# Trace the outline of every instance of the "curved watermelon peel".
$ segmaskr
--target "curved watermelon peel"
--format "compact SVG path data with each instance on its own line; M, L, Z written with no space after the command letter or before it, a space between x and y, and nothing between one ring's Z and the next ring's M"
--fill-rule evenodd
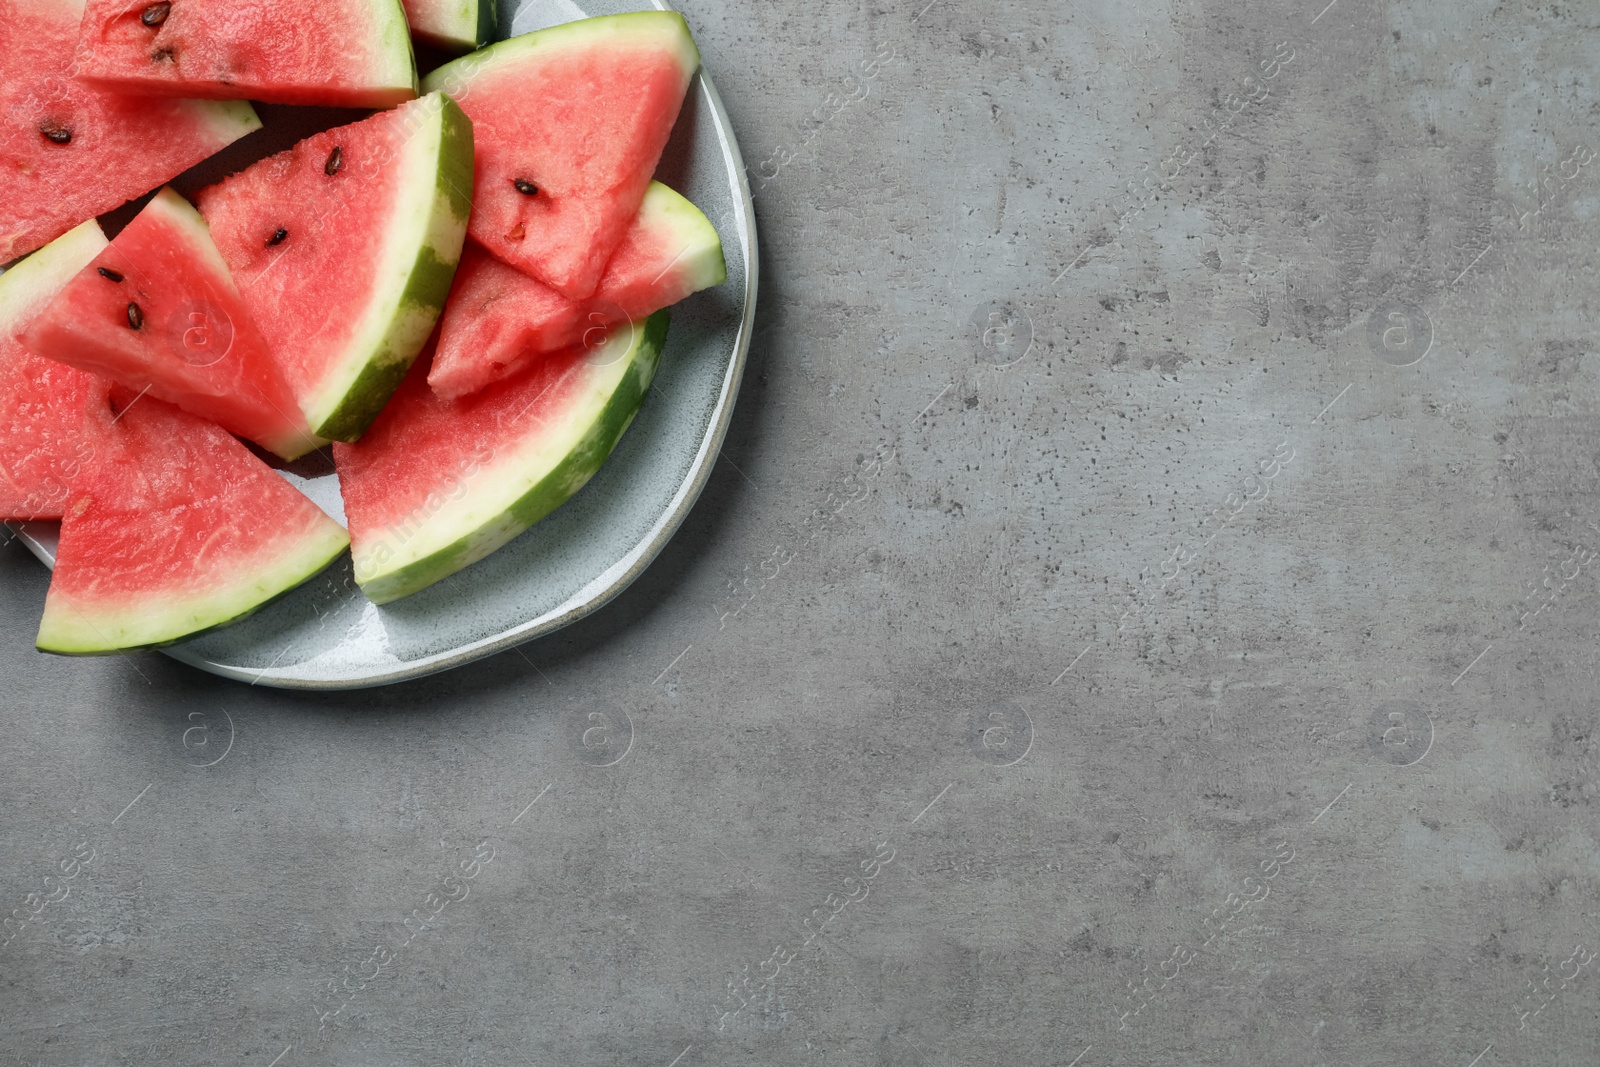
M462 401L441 401L428 387L421 367L408 379L367 437L357 444L333 446L351 533L356 582L373 603L385 604L417 592L486 557L534 525L585 486L610 455L642 405L659 363L669 324L669 313L661 310L635 328L617 332L605 345L592 351L579 346L551 356L521 377L496 385Z
M453 52L469 51L487 46L495 33L497 18L495 0L403 0L407 21L415 38L440 49Z
M282 600L333 565L349 543L329 538L324 545L307 545L300 559L291 558L281 561L282 572L262 579L254 585L201 601L159 606L140 605L124 609L127 622L120 624L113 618L91 614L67 593L47 593L46 615L36 636L35 649L42 653L73 657L103 656L163 649L225 629ZM50 602L52 596L57 600L53 609Z
M368 309L358 347L364 343L371 354L328 417L319 424L322 436L344 442L360 437L405 377L436 325L448 297L469 225L474 156L472 122L449 96L438 94L418 102L437 101L437 122L423 122L406 141L401 166L435 174L431 190L418 181L408 189L409 198L395 214L411 226L397 225L387 250L395 278L405 278L391 306L379 304Z

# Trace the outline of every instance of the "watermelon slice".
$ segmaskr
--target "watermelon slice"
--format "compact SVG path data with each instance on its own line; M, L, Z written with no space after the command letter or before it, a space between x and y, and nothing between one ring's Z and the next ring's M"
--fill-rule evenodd
M584 19L513 38L434 70L424 82L425 89L448 91L474 121L477 155L470 234L488 250L577 301L592 296L611 255L636 216L700 58L683 18L676 12L652 11Z
M171 402L291 460L316 447L294 397L240 298L199 214L179 195L165 187L128 226L57 294L20 336L31 351Z
M418 591L479 560L516 537L576 493L601 466L639 410L658 364L668 325L668 313L662 310L633 330L615 332L610 342L592 352L580 346L549 356L520 376L458 401L442 401L427 387L424 367L418 365L364 439L354 446L333 446L352 538L356 581L371 600L381 605Z
M88 0L83 12L75 70L77 77L95 86L133 93L212 99L252 99L277 103L361 107L387 107L416 97L416 70L401 0L323 0L315 5L275 0Z
M518 372L543 353L605 337L609 326L641 319L694 293L727 280L721 244L714 227L692 203L661 183L652 183L636 220L612 258L594 296L582 303L567 300L553 289L494 258L474 243L469 243L440 323L440 335L428 381L436 393L448 399L463 396Z
M496 29L496 0L403 0L407 20L416 39L440 49L453 52L470 51L488 44Z
M343 529L221 428L149 397L130 405L134 395L117 390L118 413L102 406L89 417L103 423L99 439L103 453L74 483L62 525L55 567L36 644L41 651L73 655L98 654L162 646L242 618L306 581L330 564L349 544Z
M104 400L105 384L92 375L29 353L12 335L34 317L62 287L107 245L98 224L92 220L75 227L0 276L0 521L61 518L69 482L94 452L92 440L84 434L84 406Z
M83 7L82 0L0 0L0 201L6 205L0 224L0 264L39 248L83 221L108 211L170 179L261 125L247 102L217 103L186 100L157 100L98 90L72 79L71 68Z
M471 122L447 96L436 93L353 124L320 133L201 192L200 209L253 315L273 344L276 356L313 431L323 438L352 441L359 437L399 384L435 326L458 264L471 206L473 135Z

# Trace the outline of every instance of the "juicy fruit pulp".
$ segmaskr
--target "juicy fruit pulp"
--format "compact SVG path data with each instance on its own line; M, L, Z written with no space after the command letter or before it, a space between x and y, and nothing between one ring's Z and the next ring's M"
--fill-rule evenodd
M314 432L325 439L352 441L359 437L392 394L431 333L448 294L465 235L472 187L473 133L471 122L446 95L433 94L356 123L320 133L201 192L200 208L250 310L273 345L276 358Z
M103 376L128 387L171 402L292 460L316 447L293 396L240 297L197 211L175 193L164 188L126 228L59 292L25 330L22 342L35 353Z
M496 23L496 0L403 0L407 20L415 37L438 48L455 52L468 51L485 46L493 35Z
M92 84L134 93L217 99L251 99L289 104L388 107L416 96L415 66L400 0L320 0L316 5L275 0L173 0L154 4L125 0L86 0L75 73Z
M90 414L106 422L99 438L103 454L75 481L62 526L55 567L37 640L40 651L80 655L159 647L246 616L320 572L346 548L349 538L337 524L219 427L148 397L121 409L115 417L106 409ZM131 393L116 398L128 405Z
M663 310L630 330L618 330L606 345L593 351L578 347L551 355L520 376L458 401L441 401L427 386L421 366L415 370L361 444L334 447L351 534L357 582L370 599L380 604L410 595L479 560L516 537L576 493L604 463L641 406L659 361L669 319Z
M29 353L13 336L43 308L63 286L108 244L96 222L92 220L75 227L0 276L0 520L60 519L71 480L95 451L84 424L85 405L104 401L105 384L93 375Z
M424 89L448 91L474 121L477 150L471 235L488 250L577 301L592 296L610 256L637 214L700 58L682 16L672 12L640 12L577 21L513 38L437 69L425 79Z
M713 226L695 206L668 187L653 181L638 215L609 263L595 295L585 302L570 301L550 287L504 263L469 241L440 325L440 335L428 381L435 392L446 399L464 396L516 374L543 354L577 344L593 347L607 339L611 325L642 319L702 289L721 284L727 276L720 240Z
M0 117L0 202L6 205L0 224L0 264L43 246L78 223L108 211L167 181L261 125L247 102L222 103L141 97L95 88L73 79L71 66L83 9L82 0L0 0Z

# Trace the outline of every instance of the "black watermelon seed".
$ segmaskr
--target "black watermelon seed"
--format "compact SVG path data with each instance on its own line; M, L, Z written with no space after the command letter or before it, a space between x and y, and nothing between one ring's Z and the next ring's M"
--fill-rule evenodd
M103 267L97 268L99 274L109 280L115 283L120 283L124 280L124 276L120 273L109 268Z
M513 181L513 185L519 193L528 196L532 196L538 194L538 189L535 184L525 179L519 178Z
M342 166L342 147L336 145L330 153L324 167L325 174L329 176L337 175Z
M280 227L265 241L266 247L272 247L282 243L288 236L288 230Z
M141 329L144 321L143 313L138 304L131 301L127 306L127 319L129 327L135 330Z
M62 145L70 143L72 139L72 132L68 126L48 120L39 126L40 133L48 140L55 144Z
M153 28L158 27L166 21L171 8L170 0L163 0L150 5L144 9L141 15L141 21L145 26Z

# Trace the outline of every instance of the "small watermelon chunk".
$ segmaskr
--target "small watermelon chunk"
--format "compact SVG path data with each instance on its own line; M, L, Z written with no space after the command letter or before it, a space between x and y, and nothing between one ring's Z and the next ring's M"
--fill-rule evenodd
M683 17L675 12L649 11L585 19L512 38L434 70L425 80L424 89L449 91L475 123L477 155L470 234L485 248L576 301L593 295L609 259L636 216L700 59Z
M525 374L458 401L442 401L426 386L426 368L418 365L360 444L333 447L352 539L356 581L371 600L379 605L410 595L491 554L559 506L585 485L608 457L640 408L656 370L668 327L668 312L660 311L633 330L618 330L607 344L590 352L579 345L540 361Z
M42 310L63 286L108 244L96 222L92 219L71 230L0 275L0 520L19 521L61 518L71 480L95 451L83 421L86 405L104 401L106 384L95 376L30 353L12 336Z
M454 52L470 51L488 44L496 29L496 0L403 0L407 20L416 39L442 50Z
M218 426L148 397L131 404L134 395L118 390L114 398L123 406L116 415L104 407L90 415L102 421L102 456L76 479L62 524L55 567L36 644L41 651L70 655L92 655L164 646L240 619L303 583L333 562L349 544L346 531Z
M325 439L355 441L387 402L432 332L449 291L466 233L473 165L473 125L449 97L436 93L356 123L320 133L199 193L200 210L249 307L263 329L313 431Z
M509 266L469 241L442 319L438 343L428 381L435 392L447 399L463 396L515 374L544 353L606 337L610 326L641 319L696 292L726 281L725 260L716 230L695 205L664 185L653 181L635 222L612 257L595 295L582 303L567 300L555 290Z
M251 99L275 103L359 107L388 107L416 97L416 70L401 0L322 0L314 5L276 0L174 0L152 3L129 0L86 0L76 59L76 76L91 84L124 92L210 99Z
M0 220L0 264L39 248L79 224L147 192L261 126L249 103L151 99L89 87L70 76L83 7L82 0L0 0L0 191L5 210Z
M91 263L70 280L23 332L20 340L33 352L171 402L290 460L319 445L307 428L293 394L242 301L201 217L190 204L169 188L164 188Z

